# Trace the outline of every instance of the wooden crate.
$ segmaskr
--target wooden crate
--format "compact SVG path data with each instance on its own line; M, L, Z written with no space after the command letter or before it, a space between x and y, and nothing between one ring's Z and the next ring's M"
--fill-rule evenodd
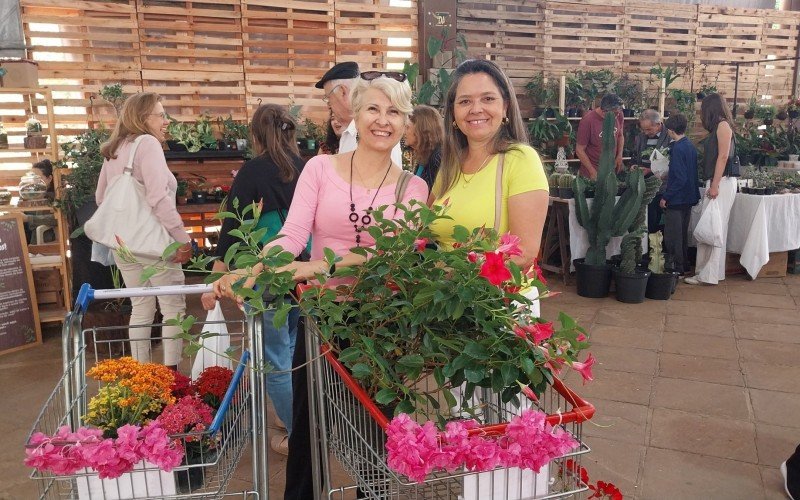
M261 102L302 105L304 115L314 115L319 119L327 118L327 107L322 100L322 92L313 86L336 61L333 0L308 0L288 2L281 0L242 0L242 34L246 79L247 102L250 112Z

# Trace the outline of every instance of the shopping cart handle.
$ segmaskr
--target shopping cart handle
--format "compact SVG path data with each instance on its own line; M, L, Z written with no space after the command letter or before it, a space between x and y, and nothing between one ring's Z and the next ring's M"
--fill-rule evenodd
M241 357L228 388L209 428L210 435L214 435L218 431L221 426L244 372L246 365L250 358L250 354L249 350L244 350Z
M96 300L165 295L180 295L199 294L212 291L212 284L180 285L153 287L124 288L114 289L104 289L94 290L89 283L83 283L76 298L75 309L85 312L92 301Z

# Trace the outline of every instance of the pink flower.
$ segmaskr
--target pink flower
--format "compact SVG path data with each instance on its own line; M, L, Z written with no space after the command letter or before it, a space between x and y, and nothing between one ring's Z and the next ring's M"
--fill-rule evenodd
M553 335L554 331L553 324L550 322L536 322L526 327L526 330L533 336L534 342L538 344L545 340L549 339Z
M485 278L491 283L496 286L500 286L505 281L511 279L511 273L506 266L504 260L504 255L500 252L485 252L485 261L481 267L479 275Z
M534 262L531 266L526 274L529 278L534 278L539 281L546 286L547 282L544 276L541 268L538 264L538 260L534 260ZM555 293L561 293L559 292L552 292Z
M415 250L418 252L422 252L424 251L429 240L426 238L419 238L414 241Z
M527 339L527 337L528 333L526 329L518 325L514 325L513 330L514 334L523 339Z
M522 250L518 247L521 240L518 236L513 235L510 233L506 233L500 237L500 245L497 249L497 251L509 256L518 256L522 255Z
M576 338L578 342L584 342L588 340L588 339L585 334L581 333L579 333Z
M526 397L532 401L537 402L539 401L538 397L530 387L525 385L518 381L517 380L518 385L519 385L522 392Z
M476 263L478 260L478 255L476 252L472 251L468 253L467 256L468 261L472 263Z
M592 368L595 362L595 359L591 353L590 353L585 362L578 362L576 361L571 364L572 368L579 372L583 378L584 384L588 381L593 381Z

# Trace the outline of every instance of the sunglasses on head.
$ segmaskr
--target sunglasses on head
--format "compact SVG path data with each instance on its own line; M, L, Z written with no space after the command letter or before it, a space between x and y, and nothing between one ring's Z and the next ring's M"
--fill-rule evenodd
M407 76L404 72L390 71L385 72L383 71L367 71L360 74L361 79L368 81L374 80L382 76L393 79L399 82L403 82L407 80Z

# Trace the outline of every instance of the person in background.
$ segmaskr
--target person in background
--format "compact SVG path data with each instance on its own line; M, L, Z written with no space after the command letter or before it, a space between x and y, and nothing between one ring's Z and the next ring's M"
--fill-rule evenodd
M641 168L646 176L651 175L649 154L645 152L654 148L668 148L671 139L662 121L661 115L657 110L647 109L641 113L639 121L641 132L635 138L632 156L632 165ZM648 232L653 233L661 229L663 212L660 202L663 194L667 187L667 179L662 179L662 184L653 200L648 206L647 216Z
M788 497L792 500L796 499L800 500L800 445L798 445L794 453L785 461L780 466L780 471L784 480L784 488Z
M296 141L296 124L284 107L274 104L266 104L259 107L254 113L251 124L251 133L256 156L245 163L236 176L227 199L226 210L235 214L234 200L238 200L240 210L253 203L261 204L261 216L256 228L268 228L262 241L266 241L278 234L286 218L304 162L300 157ZM267 310L262 317L262 332L264 344L264 357L274 370L266 375L267 392L278 417L285 427L286 432L272 437L270 443L273 450L284 455L288 455L288 440L292 430L292 393L291 368L298 327L299 311L295 306L291 311L285 323L277 329L273 324L275 309ZM231 230L238 229L238 220L228 218L223 221L218 244L214 253L218 258L213 265L213 272L224 272L229 270L223 260L229 248L240 239L230 235ZM212 292L201 295L201 301L205 310L213 310L216 304L216 297Z
M337 154L339 149L339 143L344 127L331 113L328 122L325 141L320 146L318 154Z
M616 141L615 163L617 173L622 171L623 130L624 120L622 112L622 100L615 94L607 94L601 99L600 106L585 114L580 121L577 134L576 154L580 160L579 174L594 181L597 176L601 150L603 121L606 113L615 113L616 121L614 133Z
M480 227L494 228L499 234L510 233L520 238L521 255L511 257L523 270L527 270L538 256L549 199L548 182L539 154L528 144L527 135L512 85L507 77L495 63L485 60L474 59L465 61L455 69L451 86L446 97L444 114L445 134L442 164L431 195L432 204L441 205L449 198L448 219L438 219L431 227L441 245L452 246L454 225L461 225L471 230ZM501 195L499 227L495 227L497 194ZM502 186L497 190L498 171L502 159Z
M155 93L145 92L128 97L123 106L118 120L110 137L100 148L104 161L99 175L96 192L96 200L98 207L104 202L106 188L113 179L123 174L135 139L143 135L133 158L133 177L143 184L147 203L151 206L154 215L159 220L175 241L182 244L171 261L147 279L142 279L142 270L158 261L139 257L136 262L128 262L114 252L113 257L127 287L141 287L182 285L186 282L181 266L191 258L191 239L176 208L177 180L168 168L161 143L165 140L166 127L169 123L159 95ZM185 299L183 295L131 297L132 308L130 325L147 325L153 322L156 310L156 299L164 319L172 319L185 314ZM182 354L182 340L174 337L182 330L177 326L163 326L162 330L164 350L164 364L176 370ZM132 357L141 362L151 362L150 344L150 327L131 327L129 331Z
M673 270L682 274L689 272L688 251L688 229L692 206L697 204L700 198L699 191L697 187L697 150L691 142L685 135L688 123L687 118L681 113L670 116L665 123L666 130L671 139L669 167L667 186L659 203L665 214L664 235L664 245L667 256L672 258Z
M411 91L404 74L395 72L370 72L362 75L353 88L352 99L355 126L360 138L355 150L334 155L320 155L309 160L300 176L287 219L276 240L265 245L265 250L278 244L286 251L299 255L311 235L311 261L295 262L289 267L297 281L309 280L318 275L332 272L324 258L323 249L328 248L341 258L335 267L355 266L363 263L363 257L349 251L355 247L373 246L375 241L367 230L371 224L372 216L367 217L374 208L399 202L408 205L411 200L425 201L429 192L423 180L412 175L403 193L396 193L397 185L404 173L400 165L393 160L393 153L405 131L412 108ZM286 467L285 500L306 500L314 497L315 484L312 478L312 464L306 360L305 336L298 333L293 364L293 423L289 443L289 455ZM236 298L231 286L242 278L240 274L229 273L213 284L216 297ZM404 213L389 206L384 213L385 218L402 217ZM252 267L252 273L257 274L263 270L261 263ZM251 286L252 278L244 286ZM329 284L337 283L335 277Z
M685 278L684 282L690 284L716 285L720 281L725 279L725 256L729 217L736 194L737 184L736 177L732 176L729 168L735 155L735 149L733 140L733 119L725 99L719 94L713 93L703 98L701 106L701 120L709 135L705 143L703 172L706 183L705 199L703 201L703 211L713 199L718 203L721 219L723 245L719 247L698 243L695 276Z
M431 190L441 163L441 148L444 134L442 117L435 108L425 105L419 105L414 107L405 136L405 145L413 150L416 163L414 170L415 175L421 177Z
M356 62L348 61L339 63L330 68L315 85L316 88L324 90L325 94L322 99L328 106L334 118L345 127L341 134L338 151L340 153L350 152L356 149L358 142L358 133L354 118L354 114L351 103L351 91L358 82L360 74L359 67ZM391 152L392 161L396 164L402 166L402 153L399 142ZM377 72L365 72L371 74Z
M28 244L34 243L39 244L56 240L55 229L58 223L53 213L44 211L27 211L23 213L25 233L28 239ZM32 171L46 183L47 187L45 194L45 199L52 202L55 198L54 184L53 179L53 167L52 162L48 159L44 159L32 165ZM42 242L35 238L35 234L40 226L46 226L46 231L43 227L42 238Z

